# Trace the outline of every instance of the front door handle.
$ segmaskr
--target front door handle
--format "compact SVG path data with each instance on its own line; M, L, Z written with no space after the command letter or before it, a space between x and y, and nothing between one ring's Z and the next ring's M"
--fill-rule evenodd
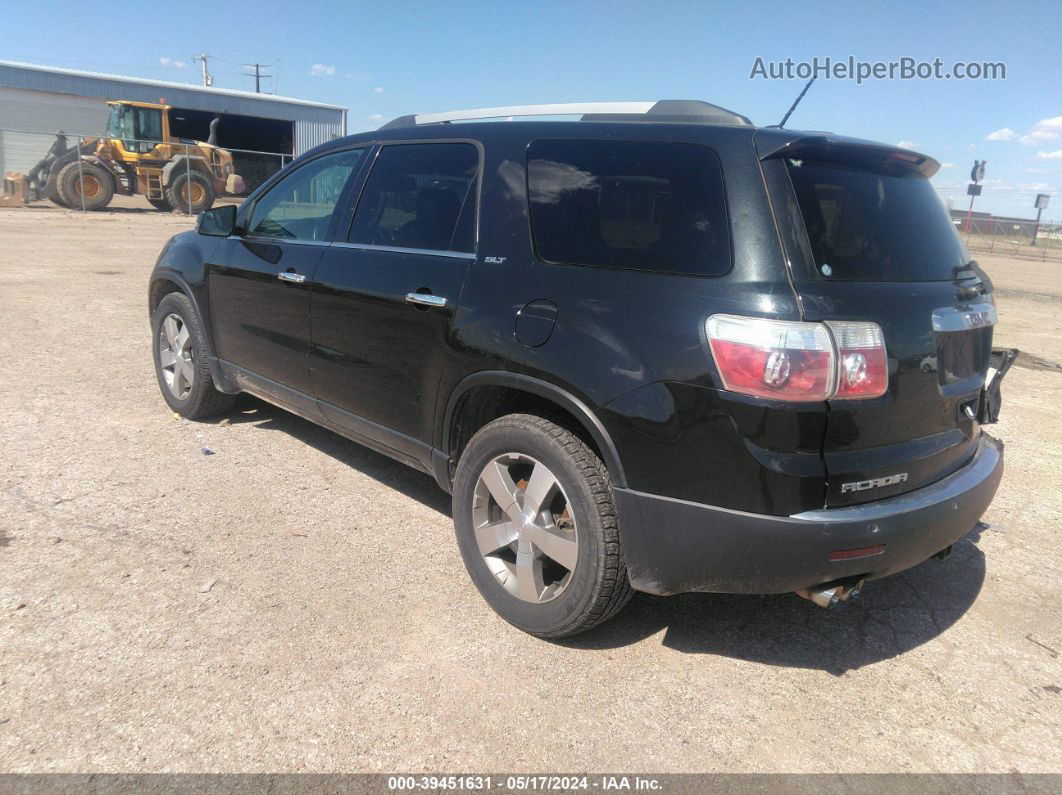
M409 292L405 298L406 302L417 305L428 307L441 308L447 306L447 298L425 293Z
M307 277L304 275L289 271L277 273L277 278L282 281L297 284L301 284L305 282Z

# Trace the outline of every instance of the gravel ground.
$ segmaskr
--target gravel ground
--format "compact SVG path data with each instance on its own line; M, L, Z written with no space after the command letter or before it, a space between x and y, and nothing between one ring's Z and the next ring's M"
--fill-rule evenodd
M146 279L162 242L191 221L133 207L85 216L53 208L0 210L0 771L731 771L1062 772L1062 612L1060 606L1062 451L1062 265L981 258L997 285L1001 319L996 341L1028 352L1006 381L1003 420L993 431L1007 443L1008 471L984 530L959 543L952 557L867 586L862 602L828 613L793 595L639 597L614 621L570 642L550 644L522 634L495 617L468 582L453 540L448 497L428 478L275 408L246 398L226 423L176 420L156 392L145 304Z

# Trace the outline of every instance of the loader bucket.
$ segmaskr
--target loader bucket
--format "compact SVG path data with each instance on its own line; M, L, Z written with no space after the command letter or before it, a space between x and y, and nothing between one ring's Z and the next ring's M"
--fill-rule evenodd
M17 207L27 204L29 200L29 189L25 174L10 172L3 176L2 190L0 190L0 207Z

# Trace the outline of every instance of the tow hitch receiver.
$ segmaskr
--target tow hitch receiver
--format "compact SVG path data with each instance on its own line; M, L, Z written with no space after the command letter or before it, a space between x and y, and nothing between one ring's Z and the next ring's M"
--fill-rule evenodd
M864 584L864 579L860 578L856 580L848 579L825 584L802 590L795 591L797 595L810 601L823 608L830 608L841 602L857 599Z

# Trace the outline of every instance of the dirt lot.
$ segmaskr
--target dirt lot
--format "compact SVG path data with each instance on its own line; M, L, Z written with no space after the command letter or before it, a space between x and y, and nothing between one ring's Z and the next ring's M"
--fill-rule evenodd
M52 208L0 211L0 771L576 771L1062 771L1062 552L1057 531L1062 524L1062 265L980 258L997 283L1001 320L996 341L1028 353L1007 379L1003 420L993 431L1007 443L1008 473L983 531L959 544L953 556L867 586L861 603L828 613L792 595L757 597L694 595L663 599L640 596L616 620L569 643L552 644L526 637L494 616L467 580L452 535L448 498L427 478L279 410L248 399L226 425L176 420L158 395L151 362L145 300L146 278L165 237L190 226L190 220L130 208L88 216Z

